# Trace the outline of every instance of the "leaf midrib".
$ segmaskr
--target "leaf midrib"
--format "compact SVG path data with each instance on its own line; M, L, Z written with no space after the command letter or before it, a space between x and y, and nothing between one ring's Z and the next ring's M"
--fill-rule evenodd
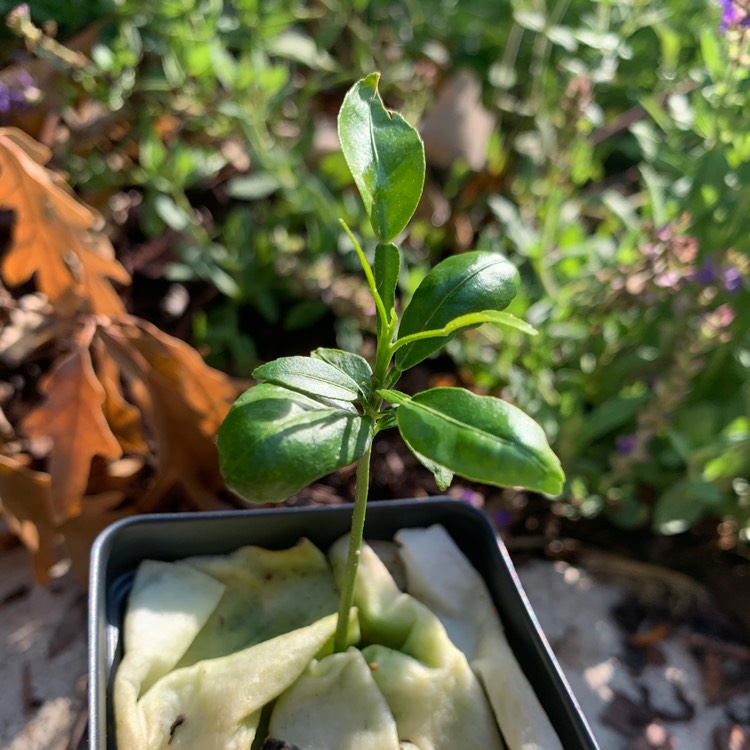
M515 442L460 421L454 417L426 404L416 401L413 399L401 405L398 409L411 407L420 408L447 421L460 428L470 431L474 431L482 436L486 436L503 444L509 447L514 447L527 456L530 460L533 463L543 471L545 475L548 473L547 466L523 443L517 443Z
M475 270L470 274L466 276L453 287L448 294L446 294L440 302L425 320L425 323L421 329L411 333L418 333L422 331L429 330L428 324L432 321L442 307L452 297L466 284L483 271L495 264L503 262L502 259L498 258L484 266ZM418 341L404 347L407 348L414 346ZM447 334L448 337L453 334Z

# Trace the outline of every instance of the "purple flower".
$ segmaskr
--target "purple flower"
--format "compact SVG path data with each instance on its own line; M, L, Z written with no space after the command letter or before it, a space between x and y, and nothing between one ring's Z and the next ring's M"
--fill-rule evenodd
M25 70L20 70L16 75L16 79L18 83L21 87L25 89L33 87L35 84L34 80L30 74Z
M739 11L735 4L734 0L721 0L722 9L721 24L720 28L722 32L726 32L731 27L737 24L740 19Z
M742 275L740 271L737 267L731 266L722 272L722 280L724 288L731 293L735 293L739 291L742 285Z
M699 283L706 286L715 282L717 277L717 269L711 260L707 259L699 269L694 274L693 279Z
M15 85L8 86L7 84L0 82L0 113L7 113L15 109L22 109L26 107L27 103L27 93L31 96L35 90L34 81L28 73L24 71L20 71L16 78Z
M750 28L750 10L747 6L746 0L721 0L721 5L722 11L720 28L723 33L734 27L746 28Z
M498 528L503 529L508 528L511 524L513 520L512 515L507 509L499 509L493 513L493 518Z
M618 435L615 440L616 448L621 455L628 455L632 453L636 446L637 442L636 436L631 434L632 435Z

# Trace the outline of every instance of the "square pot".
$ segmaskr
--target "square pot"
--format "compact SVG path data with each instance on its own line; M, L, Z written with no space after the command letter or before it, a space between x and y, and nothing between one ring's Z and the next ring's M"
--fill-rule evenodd
M137 567L143 558L171 561L190 556L228 553L248 543L276 550L293 546L302 537L306 537L323 550L349 531L353 505L336 506L248 510L207 513L166 514L130 517L111 525L97 539L92 549L89 603L89 745L91 750L115 750L111 694L114 674L121 657L121 627L127 598ZM504 545L498 541L486 515L468 504L445 498L429 500L374 501L368 505L364 539L389 541L400 528L419 528L441 523L468 559L482 575L502 621L509 644L566 750L598 750L597 744L536 619Z

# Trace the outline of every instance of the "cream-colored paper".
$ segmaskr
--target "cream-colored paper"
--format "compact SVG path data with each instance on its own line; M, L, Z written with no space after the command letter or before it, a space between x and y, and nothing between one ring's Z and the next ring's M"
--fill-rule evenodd
M118 736L118 750L205 750L209 749L234 750L247 750L254 739L262 708L294 683L310 662L335 633L336 615L331 615L311 625L277 637L228 656L202 661L192 666L171 672L152 687L139 702L138 706L146 732L138 744L130 747L121 745Z
M332 654L319 661L314 661L296 683L277 700L270 721L270 735L284 740L304 750L399 750L399 741L395 722L384 698L373 679L371 671L361 652L354 647L345 652Z
M337 612L339 597L330 567L324 554L307 539L302 539L293 547L278 551L247 545L230 554L187 558L184 562L221 582L225 588L224 596L177 666L188 666L203 659L226 655L312 623L323 617Z
M146 560L139 566L130 594L123 628L124 656L117 670L114 688L114 707L117 720L118 748L138 747L146 731L137 704L142 694L176 665L223 596L224 586L220 582L183 563L170 563Z
M385 566L366 543L362 550L355 595L363 641L375 644L363 649L363 655L395 719L400 740L410 742L421 750L490 750L504 747L486 697L464 654L452 643L439 620L427 607L399 589ZM338 581L342 577L348 541L343 538L333 546L329 554Z
M398 532L395 539L401 544L401 555L406 571L409 592L423 603L441 619L454 643L464 652L482 681L510 750L562 750L561 743L507 642L498 616L482 578L460 551L444 528L436 525L427 529L405 529Z
M289 686L328 642L334 632L338 595L326 557L306 539L292 548L276 552L248 546L228 555L196 557L173 563L143 561L130 594L124 625L124 655L115 677L114 702L118 750L155 750L159 748L200 747L210 734L227 743L208 746L247 748L255 733L260 708ZM270 671L271 679L260 685L264 678ZM254 694L247 693L247 686L253 686Z

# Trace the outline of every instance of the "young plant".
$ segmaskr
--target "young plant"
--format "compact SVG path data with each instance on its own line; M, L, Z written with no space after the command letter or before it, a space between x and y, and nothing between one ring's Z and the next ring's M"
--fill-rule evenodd
M334 648L344 651L362 541L368 490L372 441L380 431L397 426L408 447L433 474L440 489L448 488L454 474L475 481L501 486L516 485L548 494L560 493L565 477L540 427L527 414L501 400L450 387L433 388L410 396L394 389L403 373L440 349L460 330L488 322L533 333L532 327L504 311L518 290L518 270L498 253L474 251L450 257L429 270L400 316L394 306L402 254L394 241L406 227L421 197L425 172L424 148L419 133L400 116L385 109L378 91L379 74L374 73L352 86L341 107L338 123L341 145L378 241L372 267L350 229L341 221L360 259L377 311L377 342L374 368L360 355L336 349L318 348L308 356L283 357L258 367L252 374L260 382L239 397L219 430L218 442L222 471L229 486L250 503L275 503L301 490L312 481L357 461L356 488L345 583L342 589Z

